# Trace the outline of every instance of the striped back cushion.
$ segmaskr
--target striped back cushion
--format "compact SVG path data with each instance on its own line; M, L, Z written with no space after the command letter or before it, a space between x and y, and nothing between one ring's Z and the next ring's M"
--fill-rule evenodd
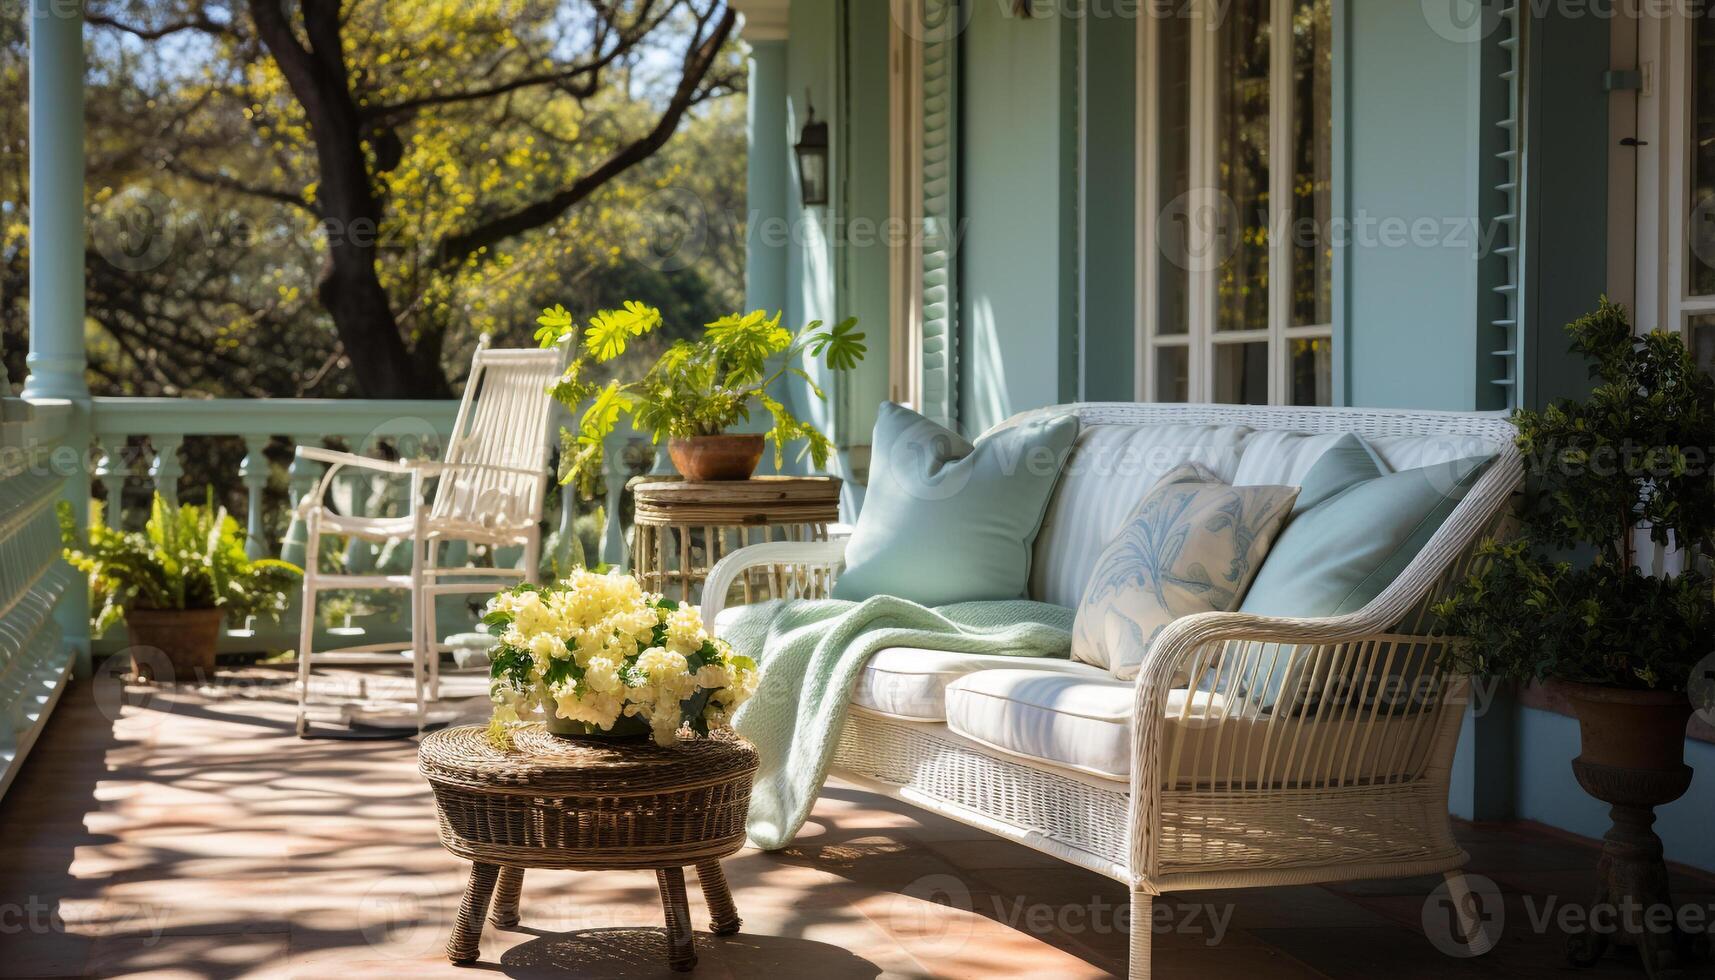
M1032 599L1069 607L1078 605L1098 558L1125 520L1160 479L1170 471L1189 462L1203 465L1223 481L1232 482L1238 469L1242 445L1250 430L1244 426L1192 424L1180 425L1096 424L1083 427L1058 483L1034 544L1029 594Z

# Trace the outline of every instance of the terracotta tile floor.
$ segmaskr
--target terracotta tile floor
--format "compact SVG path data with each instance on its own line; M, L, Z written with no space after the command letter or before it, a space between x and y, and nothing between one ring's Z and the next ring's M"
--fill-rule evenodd
M113 685L74 684L12 790L0 802L0 976L446 976L665 977L659 906L652 877L641 873L530 873L521 927L485 931L480 965L462 970L447 966L440 949L455 912L465 869L439 847L428 789L415 772L413 741L300 740L292 736L278 673L255 669L241 676L269 680L211 690L132 690L122 711ZM1124 970L1123 887L949 821L839 785L830 786L796 846L775 855L746 850L725 863L746 927L734 938L697 935L703 978L1098 977ZM1444 956L1424 933L1424 908L1436 879L1362 882L1333 886L1184 894L1158 922L1154 976L1163 980L1241 978L1642 977L1634 965L1616 957L1587 972L1564 967L1555 930L1531 927L1547 901L1582 901L1595 851L1587 844L1524 827L1472 826L1461 830L1479 870L1506 891L1506 924L1499 949L1473 962ZM1681 899L1715 906L1715 882L1676 872ZM708 919L693 888L693 921Z

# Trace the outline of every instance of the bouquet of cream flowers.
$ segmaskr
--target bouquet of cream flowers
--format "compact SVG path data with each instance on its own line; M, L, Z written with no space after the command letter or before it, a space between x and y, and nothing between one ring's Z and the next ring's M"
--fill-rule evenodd
M577 570L559 583L545 586L523 585L499 593L489 601L483 622L500 640L491 656L494 711L490 734L504 743L510 724L545 719L559 731L618 734L650 732L659 745L673 744L686 727L700 735L729 723L732 712L756 689L756 663L707 633L696 609L644 591L631 576Z

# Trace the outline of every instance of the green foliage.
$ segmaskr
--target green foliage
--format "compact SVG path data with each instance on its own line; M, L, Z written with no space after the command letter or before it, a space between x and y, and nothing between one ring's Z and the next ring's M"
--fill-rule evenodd
M1487 542L1480 555L1487 569L1469 579L1455 598L1439 606L1451 630L1468 639L1456 650L1454 665L1464 672L1516 680L1556 679L1628 688L1683 690L1691 666L1715 648L1715 613L1706 576L1696 573L1660 578L1648 576L1634 568L1597 560L1583 565L1545 559L1526 539L1505 543Z
M105 527L99 502L93 502L88 537L79 532L70 504L60 503L59 519L67 563L89 576L96 613L92 620L97 636L122 619L126 609L193 609L222 608L231 621L254 615L276 618L286 608L289 591L295 588L302 571L289 563L270 559L251 561L245 553L245 533L224 508L214 508L211 491L205 505L172 506L156 494L144 530L128 532Z
M722 317L707 325L701 339L679 339L668 346L638 381L613 380L603 385L585 376L592 365L605 365L624 354L629 343L662 327L660 311L632 300L619 310L604 310L591 317L581 336L572 316L560 305L542 312L537 340L545 346L567 343L579 351L551 393L569 408L582 411L577 431L566 433L562 478L588 496L596 493L604 462L604 441L624 415L659 443L663 438L718 434L749 420L754 405L769 413L771 424L766 436L774 445L776 466L783 462L786 444L802 441L804 454L818 467L825 466L833 447L826 435L796 418L769 390L789 374L800 378L818 399L826 397L801 365L806 357L821 358L831 371L851 370L868 350L853 318L827 329L817 320L795 334L781 325L782 314L759 311Z
M1715 381L1701 371L1678 335L1662 332L1635 337L1624 310L1603 298L1595 312L1568 325L1573 350L1589 358L1596 385L1586 400L1557 402L1542 412L1519 411L1514 417L1529 479L1523 513L1525 535L1516 542L1485 542L1478 571L1436 609L1449 633L1468 638L1449 652L1453 669L1517 680L1559 679L1629 688L1684 690L1691 667L1715 647L1715 609L1709 576L1695 566L1676 576L1650 577L1633 567L1632 531L1647 527L1652 541L1708 556L1715 541L1715 483L1711 477L1711 455L1715 450Z

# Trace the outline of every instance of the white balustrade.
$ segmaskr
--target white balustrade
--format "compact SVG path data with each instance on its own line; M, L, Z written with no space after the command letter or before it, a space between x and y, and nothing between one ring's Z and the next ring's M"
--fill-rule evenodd
M292 446L343 442L352 452L440 456L458 405L453 401L383 401L299 399L225 400L96 398L93 416L94 480L109 503L103 520L115 527L141 527L151 491L175 501L187 476L212 482L217 501L230 502L246 532L246 553L255 558L278 554L283 560L301 565L305 556L305 529L296 515L299 503L318 486L324 467L291 454ZM582 559L624 567L628 557L622 518L626 447L643 436L624 427L608 441L609 471L602 485L606 519L596 550ZM405 486L397 479L371 477L351 470L334 489L335 504L356 514L405 514ZM548 518L559 533L558 546L546 557L563 570L578 549L573 548L579 505L574 491L560 492L561 512ZM368 571L399 561L398 546L378 548L371 543L353 539L323 552L338 554L353 571ZM289 638L297 619L289 614L273 632L261 628L250 644L265 648ZM441 548L442 565L460 565L471 559L466 543L453 541ZM218 447L227 455L243 450L234 472L212 472L207 468ZM185 483L184 499L201 502L205 489ZM519 554L503 553L478 559L502 564L519 560Z

